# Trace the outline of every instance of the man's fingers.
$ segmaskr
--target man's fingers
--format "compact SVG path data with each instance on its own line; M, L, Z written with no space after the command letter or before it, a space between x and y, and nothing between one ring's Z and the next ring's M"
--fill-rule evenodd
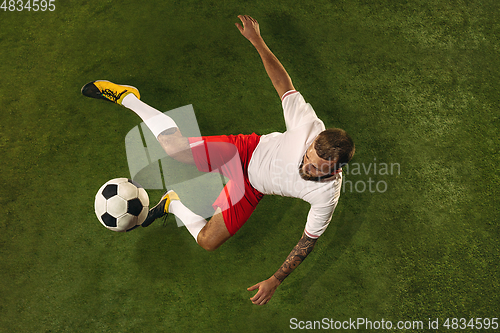
M265 299L265 295L262 294L265 294L261 291L260 291L256 293L256 295L250 299L254 304L261 304L264 299Z
M241 26L239 23L235 23L236 26L242 34L243 34L246 24L248 21L247 17L242 15L238 15L238 18L241 20L242 24Z
M258 305L265 305L268 301L268 300L266 295L262 295L262 296L255 300L253 300L253 304Z
M261 296L262 294L263 293L259 290L254 296L249 299L254 303L255 303L263 296Z
M263 291L259 289L257 293L252 297L249 299L251 300L253 304L261 304L263 298L264 300L265 296ZM252 291L259 288L261 283L259 283L247 289L248 291Z
M250 299L254 305L265 305L269 301L268 296L263 290L259 289L259 291L252 297ZM259 283L247 289L249 291L250 291L254 290L260 287L260 283Z
M264 292L264 290L259 289L259 291L252 297L250 299L254 305L264 305L268 303L271 297L269 297L268 293ZM248 291L254 290L259 287L259 284L256 285L251 287L246 290L250 290Z
M257 304L259 305L263 305L267 304L268 301L267 298L263 298L260 302L260 303Z
M249 291L252 291L258 288L259 288L260 283L257 284L246 289Z
M242 22L244 26L245 24L245 23L249 21L252 22L256 23L257 21L255 19L248 15L239 15L237 16Z

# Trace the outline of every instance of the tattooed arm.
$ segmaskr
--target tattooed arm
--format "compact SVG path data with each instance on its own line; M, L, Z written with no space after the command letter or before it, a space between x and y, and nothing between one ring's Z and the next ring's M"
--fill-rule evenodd
M256 289L260 290L250 299L254 304L261 305L266 304L272 297L276 289L287 276L304 260L313 249L317 239L313 239L309 237L304 233L298 243L290 253L285 261L275 274L270 278L255 285L247 289L247 290L251 291Z
M313 239L309 237L304 233L298 243L291 252L285 261L277 272L273 276L281 282L302 262L308 255L313 249L317 239Z

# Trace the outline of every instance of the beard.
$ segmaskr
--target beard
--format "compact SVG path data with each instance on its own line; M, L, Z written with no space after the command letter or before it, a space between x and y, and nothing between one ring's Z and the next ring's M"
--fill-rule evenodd
M308 181L318 181L318 177L314 177L306 174L303 170L303 163L301 163L298 169L299 174L302 179Z
M322 176L313 176L306 174L303 170L303 161L302 161L298 169L299 174L302 179L307 181L311 181L320 182L328 180L331 177L335 175L329 174Z

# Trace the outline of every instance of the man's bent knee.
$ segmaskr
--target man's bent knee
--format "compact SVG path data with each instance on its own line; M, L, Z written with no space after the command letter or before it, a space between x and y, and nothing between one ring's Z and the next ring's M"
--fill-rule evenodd
M174 132L167 132L174 129L173 128L163 132L159 135L157 139L160 144L167 154L171 157L183 163L190 164L194 164L193 156L190 148L189 141L187 137L182 136L181 132L176 128Z
M214 251L219 248L222 244L222 243L215 242L199 236L197 241L200 246L204 249L208 251Z
M202 230L198 235L197 239L197 243L204 249L208 251L214 251L220 247L228 238L224 237L220 237L208 236L206 230Z
M203 248L208 251L213 251L220 247L224 242L228 240L231 236L226 227L221 213L220 212L220 208L218 208L215 215L210 220L200 232L197 237L197 243Z

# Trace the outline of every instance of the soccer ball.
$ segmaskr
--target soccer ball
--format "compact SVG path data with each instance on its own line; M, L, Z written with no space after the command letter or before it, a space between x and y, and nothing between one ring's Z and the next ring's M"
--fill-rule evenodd
M98 191L95 198L95 213L100 222L107 228L111 230L121 232L128 231L140 225L146 219L149 208L149 198L144 188L136 182L126 178L116 178L105 183Z

